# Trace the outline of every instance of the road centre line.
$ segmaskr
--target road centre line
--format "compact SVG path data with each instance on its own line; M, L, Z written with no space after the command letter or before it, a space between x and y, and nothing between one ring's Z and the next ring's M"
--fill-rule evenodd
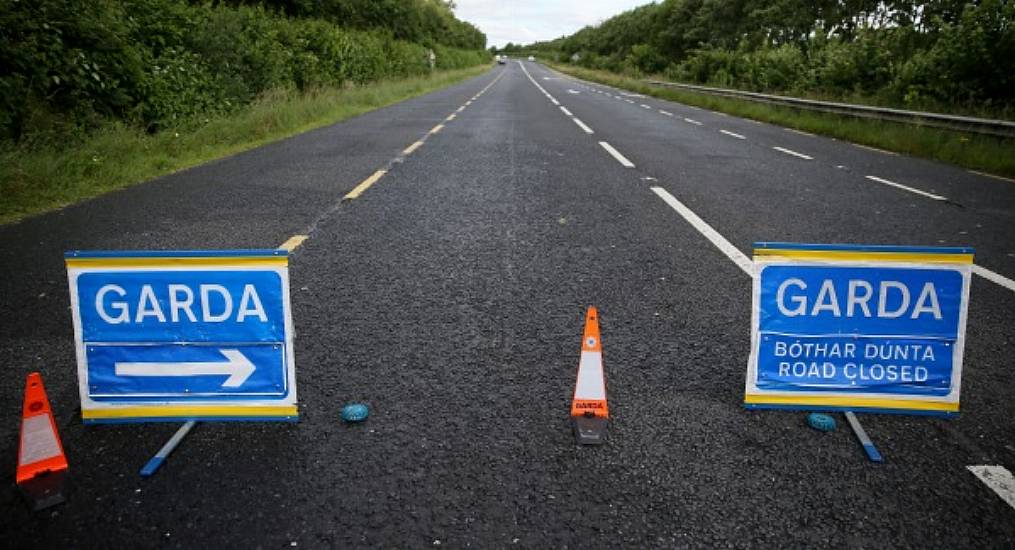
M422 146L424 142L421 140L415 142L402 151L403 155L408 155L412 153L417 149Z
M874 176L868 176L865 178L873 181L887 185L913 193L938 201L948 201L946 197L930 193L888 180Z
M386 170L378 170L358 185L344 197L344 200L352 200L357 198L371 186L379 180L386 174Z
M455 119L457 115L454 112L444 119L447 121L451 121Z
M463 105L464 106L460 106L456 111L456 112L460 112L464 111L466 107Z
M467 106L468 106L472 104L472 100L467 101L464 105Z
M573 115L566 107L562 106L559 107L559 108L565 115L569 116L573 116Z
M719 132L724 134L738 139L745 140L746 138L745 136L729 131L720 128Z
M427 133L431 134L435 134L439 132L444 128L444 124L438 124Z
M651 187L651 190L679 214L748 275L753 278L754 274L754 269L752 261L713 228L663 188L659 187Z
M599 144L622 165L628 168L634 168L635 166L632 162L625 157L608 143L604 141L600 141Z
M308 239L308 235L297 234L292 236L277 248L292 252L301 245L304 241Z
M674 116L673 113L660 109L659 108L659 112L662 114L666 116L670 116L670 117Z
M550 101L555 105L559 106L560 104L555 98L551 97L550 96Z
M1012 473L1002 466L996 465L971 465L966 468L975 475L986 485L1005 501L1010 507L1015 508L1015 478Z
M983 267L979 265L974 264L972 268L973 273L1003 287L1015 292L1015 281Z
M687 122L695 125L702 126L702 123L696 120L695 120L688 118L685 117L683 120Z
M787 149L780 147L774 146L773 149L786 154L800 158L806 160L813 160L813 157Z
M632 104L636 103L634 101L629 99L625 99L625 101L631 104Z
M652 107L646 104L641 104L640 106L643 108L651 110L652 108Z
M572 117L572 120L584 131L588 134L593 134L594 132L593 130L576 117Z

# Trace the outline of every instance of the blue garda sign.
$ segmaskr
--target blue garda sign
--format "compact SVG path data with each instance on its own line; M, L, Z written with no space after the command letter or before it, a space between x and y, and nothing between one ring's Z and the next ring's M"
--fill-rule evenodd
M744 404L751 408L786 408L864 410L932 414L958 413L962 358L973 250L968 248L825 245L806 245L786 243L756 243L751 352Z
M249 251L69 252L66 256L76 340L82 412L85 422L112 422L193 419L252 420L293 420L297 418L287 257L284 250L253 250Z

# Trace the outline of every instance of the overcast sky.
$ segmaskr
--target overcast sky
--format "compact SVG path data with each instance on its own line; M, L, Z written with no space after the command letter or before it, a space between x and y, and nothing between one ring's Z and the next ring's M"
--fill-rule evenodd
M457 7L455 11L457 17L473 24L486 34L488 46L502 47L508 42L526 44L537 41L548 40L571 34L585 26L597 24L610 17L638 6L649 3L653 0L455 0Z

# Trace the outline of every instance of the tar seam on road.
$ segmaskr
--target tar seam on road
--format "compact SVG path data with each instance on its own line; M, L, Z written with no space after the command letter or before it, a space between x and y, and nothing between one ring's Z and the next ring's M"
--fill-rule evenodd
M996 465L971 465L966 468L975 475L1010 506L1015 509L1015 478L1012 473L1002 466Z
M585 124L579 119L573 116L572 120L584 131L588 134L592 134L594 133L592 129Z
M600 141L599 144L622 165L628 168L633 168L636 166L634 164L608 143L604 141Z
M870 176L866 176L867 179L903 190L929 198L938 201L947 201L948 199L942 196L927 192L888 180L874 176Z
M289 252L293 252L297 248L308 238L308 235L297 234L291 237L277 248L285 250Z
M806 160L813 160L813 157L804 154L777 146L773 146L772 148L777 151Z
M729 131L722 129L720 129L720 133L739 139L744 140L746 139L746 137L742 135Z
M652 191L677 212L749 276L753 278L754 274L753 264L751 260L707 223L664 189L660 187L651 187Z

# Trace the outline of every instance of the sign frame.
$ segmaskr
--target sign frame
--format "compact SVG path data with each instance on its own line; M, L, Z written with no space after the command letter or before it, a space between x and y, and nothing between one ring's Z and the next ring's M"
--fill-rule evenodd
M744 406L749 409L773 409L870 412L955 417L959 412L962 364L974 252L972 247L941 247L874 245L808 244L773 242L755 242L754 247L754 267L752 289L751 347L745 384ZM761 353L762 277L764 270L774 266L790 266L806 268L853 269L882 268L895 271L916 270L955 271L961 276L960 302L951 359L951 380L945 395L870 390L871 386L861 386L856 390L845 388L784 388L772 389L759 386L759 362ZM892 338L932 339L921 335L884 336L879 334L854 334L841 333L825 335L831 338ZM779 337L818 338L822 336L805 334L789 335Z
M73 325L82 418L85 424L145 422L215 421L298 421L298 413L288 259L288 251L281 249L255 249L247 250L91 251L70 251L65 253ZM280 389L272 395L226 391L166 396L124 392L118 397L106 395L97 400L90 393L89 342L85 341L86 328L82 313L80 276L91 274L108 274L112 277L152 273L163 274L177 272L190 277L203 274L242 278L245 272L275 281L271 274L277 275L278 294L275 300L281 302L282 341L253 341L245 343L210 339L199 343L190 341L183 335L175 341L168 339L146 341L143 337L126 342L92 341L93 347L107 346L111 349L129 349L141 351L160 346L189 353L196 350L206 355L214 355L215 349L258 345L265 349L271 345L279 357L281 372L272 371L272 376L279 378ZM235 361L227 349L219 349L223 365ZM255 370L249 359L245 359L251 371L243 380L251 379ZM173 374L173 380L188 380L187 375ZM235 385L228 382L221 383L222 388ZM148 373L144 376L159 378L157 374ZM166 307L159 298L159 308ZM117 363L115 376L120 376Z

